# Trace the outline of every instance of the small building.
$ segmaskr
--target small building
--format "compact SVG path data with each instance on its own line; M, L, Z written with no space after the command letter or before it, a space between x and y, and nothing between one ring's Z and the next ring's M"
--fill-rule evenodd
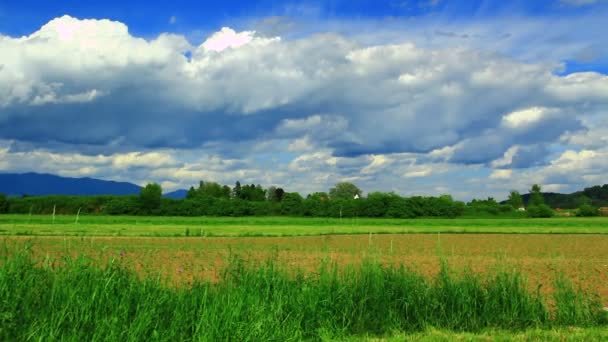
M601 207L599 208L600 216L608 216L608 207Z

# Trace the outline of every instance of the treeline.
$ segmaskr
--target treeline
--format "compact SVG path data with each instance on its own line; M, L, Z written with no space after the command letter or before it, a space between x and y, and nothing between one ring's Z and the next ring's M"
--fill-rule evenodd
M242 185L238 181L233 188L213 182L200 182L198 188L191 187L185 199L171 199L162 197L162 190L159 184L149 184L141 190L140 195L122 196L28 196L16 198L0 197L0 212L20 214L77 214L140 215L178 216L296 216L349 218L356 217L385 217L396 218L441 217L451 218L464 215L467 211L492 213L512 211L512 208L492 202L499 210L488 209L491 205L486 203L483 208L477 204L469 206L462 202L453 200L451 196L447 195L436 197L403 197L393 193L372 192L363 198L361 190L352 183L339 183L327 192L318 192L309 195L305 198L296 192L286 192L283 188L272 187L265 189L259 185Z
M252 201L234 198L198 197L182 199L159 198L159 205L154 207L147 206L141 196L46 196L15 198L9 198L4 213L25 214L75 214L79 212L83 214L133 215L184 216L298 216L321 217L386 217L397 218L440 217L453 218L464 214L466 205L447 196L435 197L413 197L405 198L391 193L376 193L360 199L331 199L316 195L304 198L297 193L285 193L281 201Z
M546 203L540 186L534 185L530 190L530 194L522 195L515 191L510 192L508 200L500 203L491 197L486 199L475 199L467 203L454 200L451 196L425 197L421 196L403 197L395 193L373 192L364 197L361 190L354 184L345 182L337 184L327 192L317 192L309 195L305 198L296 192L287 192L282 188L272 186L266 189L260 185L236 183L234 187L211 182L201 181L197 188L191 187L185 199L162 198L162 190L159 184L149 184L141 190L140 195L118 196L27 196L16 198L8 198L0 193L0 213L31 214L77 214L141 215L176 216L298 216L321 217L377 217L400 218L435 217L455 218L460 216L479 217L508 216L550 217L554 215L553 209ZM596 208L586 201L576 207L580 216L594 216L599 214ZM585 189L586 192L597 191L603 196L604 189L608 190L608 185Z
M571 209L575 209L585 205L589 205L595 207L608 207L608 184L604 184L586 188L582 191L578 191L570 194L552 193L541 193L546 204L553 208ZM530 198L530 194L524 194L523 197L524 203L528 203Z

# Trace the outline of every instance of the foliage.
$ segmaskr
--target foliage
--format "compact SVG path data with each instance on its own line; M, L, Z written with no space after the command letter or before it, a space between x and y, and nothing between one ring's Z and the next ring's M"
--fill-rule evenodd
M528 203L529 206L540 206L540 205L544 204L544 199L542 194L540 185L536 184L534 184L530 190L530 197Z
M340 182L342 183L337 183L334 187L330 189L329 194L330 199L342 199L344 200L353 199L357 194L360 198L362 195L362 191L355 185L351 183L347 182Z
M583 192L584 195L592 200L592 205L599 207L604 206L608 206L608 184L604 184L603 186L594 186L589 188L585 188Z
M550 207L544 204L539 204L541 205L532 205L528 206L527 211L528 216L532 218L546 218L553 217L555 213L554 212Z
M509 204L499 204L494 198L490 197L488 199L484 200L473 199L471 202L467 203L467 206L465 210L465 215L470 216L493 216L510 214L514 213L514 207Z
M217 283L199 282L184 288L166 287L158 277L138 277L114 259L101 268L84 257L61 260L60 266L51 259L39 266L25 253L10 252L0 262L0 317L0 339L8 341L25 340L157 340L161 341L208 340L268 341L341 339L364 335L382 336L401 331L423 331L429 326L452 331L478 332L488 328L515 331L531 328L550 328L570 326L604 328L606 323L601 303L592 295L575 290L567 280L560 278L556 284L558 291L554 299L557 310L553 316L540 293L529 290L521 273L500 271L483 276L467 271L456 274L444 263L440 273L431 280L403 266L384 266L372 261L365 261L359 266L343 269L334 264L322 264L313 274L292 270L272 259L260 264L252 264L237 256L232 256Z
M147 214L152 213L161 206L162 188L158 183L152 183L146 185L141 191L139 197L139 201L142 212Z
M284 189L271 186L267 191L267 200L273 202L281 202L285 193Z
M403 218L436 217L453 218L461 216L474 217L519 217L528 215L533 217L553 215L551 211L543 207L533 206L531 213L517 212L510 203L519 203L517 192L511 192L509 202L498 203L494 198L475 199L465 205L448 195L437 197L403 197L394 193L372 192L366 197L354 198L349 194L361 192L351 183L341 183L332 188L334 195L323 192L310 193L304 200L298 193L285 193L282 188L272 187L265 189L260 185L236 183L235 188L231 191L230 187L213 182L200 181L198 188L191 187L185 199L168 199L160 197L160 186L149 185L142 193L150 192L150 187L154 188L147 202L144 197L122 196L34 196L19 198L8 198L8 213L45 214L52 212L53 207L57 207L57 214L75 214L80 208L82 214L101 213L116 215L206 216L271 216L275 215L295 216L349 218L354 217ZM537 198L529 202L539 201L537 196L544 196L540 191L540 187L536 185L532 197ZM345 193L348 195L335 195L338 193Z
M518 209L523 207L524 205L523 200L521 195L518 191L512 190L509 195L507 202L509 204L515 209Z
M232 197L235 198L241 198L241 191L242 189L240 181L236 181L234 188L232 190Z
M597 185L580 191L569 194L553 193L549 192L541 193L545 203L546 204L553 208L571 209L575 209L584 204L592 205L598 207L608 206L608 184L601 186ZM531 193L522 195L525 204L530 201Z
M598 208L592 206L587 204L582 204L578 209L576 213L577 216L586 217L588 217L599 216L600 212L599 212Z
M240 195L238 198L249 201L266 201L266 191L259 185L250 184L252 185L245 185L241 187Z
M225 185L223 186L218 183L214 182L209 182L199 181L199 187L196 189L192 187L189 191L187 195L187 199L192 199L198 197L228 198L231 196L231 188Z
M285 193L280 204L280 211L281 215L292 216L297 216L302 215L303 210L302 205L303 200L300 194L295 192L293 193Z
M7 213L9 210L9 203L6 195L2 193L0 193L0 213Z

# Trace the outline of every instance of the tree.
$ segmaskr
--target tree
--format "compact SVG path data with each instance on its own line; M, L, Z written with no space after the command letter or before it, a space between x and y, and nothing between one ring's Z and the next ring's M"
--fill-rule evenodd
M530 196L528 204L528 206L538 206L544 204L544 199L542 194L540 185L536 184L534 184L530 190Z
M284 189L281 188L277 188L275 191L275 196L277 201L280 202L282 201L285 193Z
M240 181L236 181L235 186L233 189L233 197L236 198L241 198L241 192L242 190Z
M146 212L150 212L154 210L159 208L161 203L162 189L160 185L156 183L147 184L140 192L139 199L140 207Z
M222 193L221 197L230 199L229 198L231 197L231 189L228 185L224 185L223 187L222 185Z
M244 200L251 201L265 201L266 199L266 191L260 186L262 185L256 185L253 184L249 185L245 185L241 187L240 198Z
M196 197L197 192L193 186L191 186L187 193L186 197L187 199L191 199L195 197Z
M518 191L512 190L509 195L508 199L508 203L515 209L519 209L519 208L523 207L523 200L521 195Z
M275 186L271 186L267 189L267 193L266 200L270 202L276 202L276 195L275 197L276 188Z
M599 212L598 208L592 206L587 204L582 204L578 209L576 213L576 216L586 217L599 216Z
M272 186L268 188L267 193L267 200L271 202L281 202L282 199L285 192L282 188L278 188L274 186Z
M296 192L292 193L285 193L282 200L281 205L280 211L282 215L295 216L301 215L303 211L302 204L303 200L300 194Z
M553 216L554 215L554 211L548 206L544 204L539 204L541 205L533 205L528 207L527 212L528 216L532 218L548 218Z
M331 190L330 188L329 195L332 200L339 199L353 199L357 194L359 197L362 195L362 191L355 185L351 183L347 182L341 182L336 184Z
M6 195L1 193L0 194L0 213L7 213L9 209L9 203Z

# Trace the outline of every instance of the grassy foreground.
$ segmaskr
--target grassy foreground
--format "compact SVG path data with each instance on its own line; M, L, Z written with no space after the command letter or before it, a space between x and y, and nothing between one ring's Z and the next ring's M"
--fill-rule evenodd
M510 271L498 271L483 276L468 272L452 272L446 264L432 281L402 266L384 266L368 260L359 266L344 269L332 264L323 264L313 273L295 272L270 259L264 263L251 264L233 255L218 282L200 282L188 287L167 287L159 277L140 278L114 261L102 267L85 258L50 260L36 266L27 251L12 251L5 248L0 263L0 340L153 340L157 341L196 340L283 341L309 339L313 340L397 336L401 334L426 334L431 328L450 333L483 333L489 329L498 330L505 334L518 334L529 329L565 329L572 326L583 328L591 334L608 327L608 318L597 296L576 290L565 278L556 279L553 298L545 298L538 291L530 291L522 274Z
M387 233L510 233L557 234L561 233L574 234L608 234L608 217L587 218L562 218L539 219L517 218L495 218L420 219L350 218L346 219L326 218L270 217L152 217L126 216L80 216L77 221L75 216L59 215L54 218L50 215L0 215L0 235L7 235L127 236L157 236L161 237L180 236L294 236L305 235Z

